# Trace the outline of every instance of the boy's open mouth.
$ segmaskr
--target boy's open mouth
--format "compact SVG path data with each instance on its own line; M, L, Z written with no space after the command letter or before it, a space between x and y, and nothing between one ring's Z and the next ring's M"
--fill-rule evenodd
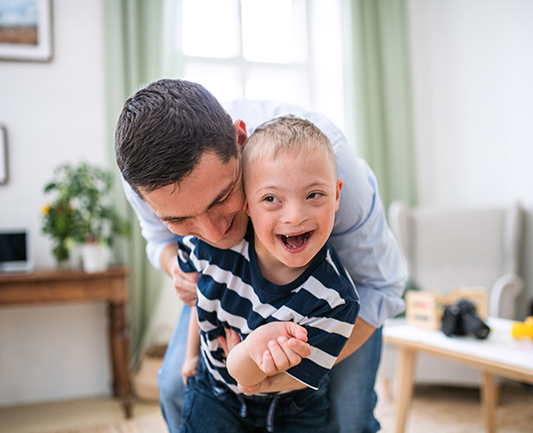
M311 232L307 232L302 234L293 236L289 236L281 235L279 236L281 240L287 248L292 249L296 249L300 247L306 243L309 238L311 234Z

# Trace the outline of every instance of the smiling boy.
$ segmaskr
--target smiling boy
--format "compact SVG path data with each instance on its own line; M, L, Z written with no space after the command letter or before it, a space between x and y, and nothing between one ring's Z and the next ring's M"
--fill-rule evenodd
M243 175L246 200L244 208L251 220L243 241L230 250L224 252L194 237L185 237L180 243L179 264L185 272L199 272L197 309L202 353L197 374L193 381L189 378L183 420L182 432L272 431L287 432L325 432L328 418L327 376L352 331L359 309L359 299L352 281L328 242L339 205L342 180L337 179L335 159L331 145L326 136L309 121L289 116L276 118L258 127L248 140L243 151ZM291 379L307 386L303 390L248 397L241 390L256 385L267 377L285 371ZM237 332L242 339L227 355L219 337L226 337L228 329ZM194 368L184 373L191 377Z

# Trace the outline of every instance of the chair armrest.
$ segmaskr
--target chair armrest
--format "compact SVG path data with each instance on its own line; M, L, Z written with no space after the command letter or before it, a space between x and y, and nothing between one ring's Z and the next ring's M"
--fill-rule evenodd
M508 319L514 319L515 304L514 303L516 298L523 288L523 282L522 278L515 274L509 273L498 278L494 284L490 293L489 304L489 316L494 317L498 317Z

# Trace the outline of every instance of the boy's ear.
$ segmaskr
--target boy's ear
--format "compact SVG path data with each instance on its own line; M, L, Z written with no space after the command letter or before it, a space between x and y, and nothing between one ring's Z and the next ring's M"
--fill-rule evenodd
M245 199L242 210L249 216L249 211L248 207L247 200Z
M236 135L236 139L238 146L243 147L247 137L246 125L245 125L244 121L243 121L239 119L235 121L234 126Z
M336 212L339 208L340 202L340 195L343 185L343 181L342 179L338 179L336 183L336 201L335 210Z

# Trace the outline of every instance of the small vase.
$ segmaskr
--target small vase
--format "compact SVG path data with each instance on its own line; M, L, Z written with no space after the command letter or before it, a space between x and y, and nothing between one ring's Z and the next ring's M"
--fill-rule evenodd
M83 267L84 270L89 273L100 272L104 271L108 268L110 259L110 250L108 246L103 244L97 243L85 243L81 245L81 252Z

